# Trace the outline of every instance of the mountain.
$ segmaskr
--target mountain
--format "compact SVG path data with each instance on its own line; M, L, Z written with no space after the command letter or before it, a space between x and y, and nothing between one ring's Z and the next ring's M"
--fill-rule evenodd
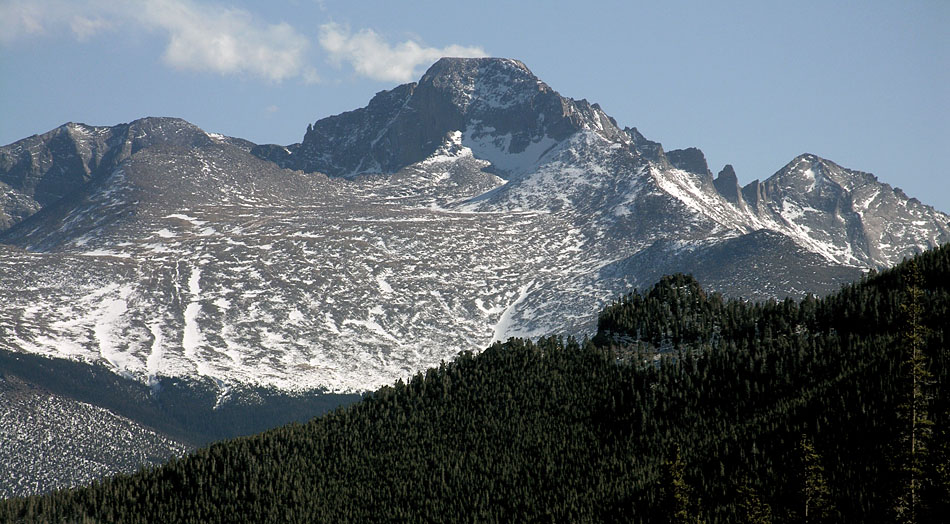
M378 93L365 108L315 121L298 145L261 145L206 132L180 119L148 118L110 128L73 124L0 148L0 181L10 186L4 217L13 225L0 234L0 295L8 306L0 310L0 349L103 363L126 377L157 385L165 377L194 377L215 380L224 394L232 384L255 384L293 390L357 391L374 388L466 350L513 336L592 332L596 313L606 300L674 271L693 272L707 286L731 296L759 298L826 294L871 268L881 268L950 238L950 218L872 177L805 153L767 179L741 188L728 165L714 178L700 149L665 151L634 128L622 128L596 104L562 97L514 59L444 59L435 63L419 81Z
M41 209L57 204L84 188L92 181L107 176L134 154L159 144L186 147L206 145L212 141L209 136L195 127L176 119L150 118L111 127L96 127L73 123L68 123L49 132L22 140L0 149L0 188L6 189L0 212L0 229L6 230ZM254 145L237 139L227 139L236 145L250 147Z
M491 59L442 59L433 65L418 83L408 84L377 94L365 108L320 120L309 128L301 144L293 150L288 164L298 169L323 172L333 176L352 177L361 173L391 173L432 156L448 134L464 130L462 142L473 151L475 157L492 162L493 170L504 173L514 173L531 166L553 145L570 137L594 121L604 135L621 140L624 134L600 108L583 101L566 100L537 78L520 61Z
M950 394L950 355L945 344L950 316L950 245L926 252L893 269L871 275L826 297L753 303L706 292L694 278L680 274L665 277L648 289L626 295L599 313L597 336L583 344L553 337L497 343L476 355L470 352L370 394L360 402L317 419L210 446L160 467L47 496L0 501L0 520L23 522L374 522L378 521L595 522L753 522L753 514L773 522L900 522L901 497L915 484L914 522L943 523L950 508ZM911 381L915 359L930 373L918 392ZM918 422L917 449L910 452L911 416Z
M419 81L378 93L366 107L314 122L297 145L258 144L209 132L176 118L147 118L107 128L71 123L0 149L0 353L42 355L109 369L128 383L96 392L74 388L56 394L110 410L185 446L203 442L214 432L181 420L219 420L246 429L270 403L244 402L243 394L273 387L281 405L299 406L295 398L371 390L459 354L513 336L594 333L597 312L610 299L677 271L693 273L705 286L730 296L762 299L830 293L870 269L879 269L950 239L950 217L863 173L850 170L813 155L801 155L766 180L741 187L730 165L714 177L700 149L666 151L635 128L621 127L596 104L562 97L515 59L443 59L435 63ZM49 389L57 382L44 369L21 365L16 372ZM311 406L267 420L275 424L314 415L324 408ZM168 407L182 383L199 385L188 401ZM241 415L213 416L230 405Z

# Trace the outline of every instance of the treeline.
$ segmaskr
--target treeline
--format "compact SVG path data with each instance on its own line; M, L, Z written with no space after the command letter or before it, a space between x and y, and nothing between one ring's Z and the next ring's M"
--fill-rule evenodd
M588 342L553 338L495 344L477 356L463 352L454 361L375 392L358 403L313 420L214 445L165 466L105 480L89 487L0 502L0 520L34 522L524 522L945 522L950 512L950 357L945 336L950 324L950 245L849 286L829 298L752 304L706 293L689 276L669 276L644 293L627 295L601 313L597 337Z

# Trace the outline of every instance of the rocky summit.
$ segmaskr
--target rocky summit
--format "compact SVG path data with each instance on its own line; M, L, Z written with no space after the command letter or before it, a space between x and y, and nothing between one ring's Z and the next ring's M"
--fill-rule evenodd
M597 310L608 300L672 272L691 272L708 288L733 296L756 298L824 294L874 268L882 268L929 247L950 241L950 217L865 174L804 153L769 178L741 187L731 165L714 177L700 149L667 151L634 128L622 128L596 104L562 97L517 60L444 58L432 66L419 81L378 93L366 107L315 121L297 145L260 145L207 132L179 119L149 118L108 128L72 123L0 148L0 349L101 363L123 376L158 386L170 376L213 379L223 399L234 384L268 385L287 390L357 391L371 389L506 337L592 332Z

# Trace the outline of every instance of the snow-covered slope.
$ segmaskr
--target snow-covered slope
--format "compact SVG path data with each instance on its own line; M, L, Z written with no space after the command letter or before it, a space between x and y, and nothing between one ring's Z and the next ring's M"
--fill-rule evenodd
M0 348L106 363L118 372L154 384L169 376L211 377L225 393L233 383L265 384L287 389L323 387L337 391L370 389L504 337L590 331L602 304L633 286L645 286L666 272L691 271L719 292L757 298L827 292L865 271L950 239L949 218L872 178L810 155L801 156L766 181L740 188L730 167L714 179L700 150L666 151L634 129L622 129L595 104L563 98L517 61L502 59L442 59L417 82L379 93L366 107L311 124L301 144L260 146L206 132L178 119L146 119L110 129L73 125L2 148L18 161L2 180L42 209L0 235L0 294L8 306L0 310ZM109 161L69 163L74 156L53 154L53 137L66 133L77 149L120 151ZM42 203L14 171L55 188L54 180L80 180L57 200ZM76 128L106 139L77 138Z
M106 475L134 472L143 466L159 464L188 451L191 447L161 434L125 417L118 416L105 409L58 395L14 376L0 373L0 451L0 498L31 495L87 483Z
M458 144L457 132L431 158L389 177L369 176L347 181L282 170L229 144L213 143L191 148L157 146L136 154L111 174L96 180L68 202L38 214L8 233L5 239L22 247L0 246L0 286L10 307L0 310L0 348L109 363L118 372L154 382L162 376L208 376L222 381L270 384L291 390L324 386L334 390L362 389L388 383L428 364L489 343L504 312L519 296L524 274L554 260L566 267L578 241L568 223L542 213L481 213L457 211L445 207L495 188L504 181L481 169L487 165ZM528 264L521 249L525 242L542 247Z
M950 240L950 228L948 216L904 194L901 190L880 182L871 174L850 170L811 154L802 154L763 183L752 183L742 191L749 196L754 218L762 220L769 228L788 234L805 247L841 264L863 267L886 267L927 248Z

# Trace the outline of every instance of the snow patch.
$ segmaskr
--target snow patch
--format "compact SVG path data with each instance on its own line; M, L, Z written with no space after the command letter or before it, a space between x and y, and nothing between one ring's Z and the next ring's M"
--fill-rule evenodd
M522 286L518 290L519 294L516 299L505 308L494 328L494 332L492 338L492 342L499 341L504 341L504 335L511 326L513 322L512 316L517 306L523 302L527 298L529 290L535 285L535 281L532 281Z
M196 266L192 268L188 282L188 291L191 296L191 301L186 307L184 313L184 325L181 342L184 354L188 358L194 360L199 346L204 342L198 326L197 319L201 309L200 300L200 279L201 269Z
M161 361L164 355L163 342L163 334L161 328L161 320L152 322L148 326L149 330L152 336L152 342L149 354L146 361L146 367L149 383L154 386L157 385L157 376L160 369Z
M386 269L375 277L378 286L380 290L383 294L391 294L394 290L385 278L392 274L392 270Z
M496 168L511 173L518 173L523 172L536 165L545 153L551 150L559 141L545 135L536 141L529 143L523 151L515 153L510 151L510 145L513 138L512 134L497 135L493 134L495 130L492 126L482 126L477 123L472 123L462 136L462 143L471 150L475 157L489 162Z
M170 214L165 216L164 218L169 218L176 219L188 222L197 227L208 223L191 216L179 213L175 214Z
M96 314L96 318L93 329L94 337L98 345L101 357L121 374L127 375L131 364L129 354L122 352L120 348L122 337L116 335L116 331L121 331L120 321L128 310L128 298L132 292L132 288L128 285L120 287L116 284L107 287L106 293L110 294L114 292L116 296L102 300Z
M473 151L462 144L462 135L461 131L451 131L447 136L440 147L428 157L417 164L424 166L437 163L456 161L461 158L473 156Z
M295 324L299 324L307 318L297 309L292 309L288 314L288 322Z
M129 259L131 255L127 253L113 251L109 250L101 249L94 250L80 253L81 256L102 257L109 257Z

